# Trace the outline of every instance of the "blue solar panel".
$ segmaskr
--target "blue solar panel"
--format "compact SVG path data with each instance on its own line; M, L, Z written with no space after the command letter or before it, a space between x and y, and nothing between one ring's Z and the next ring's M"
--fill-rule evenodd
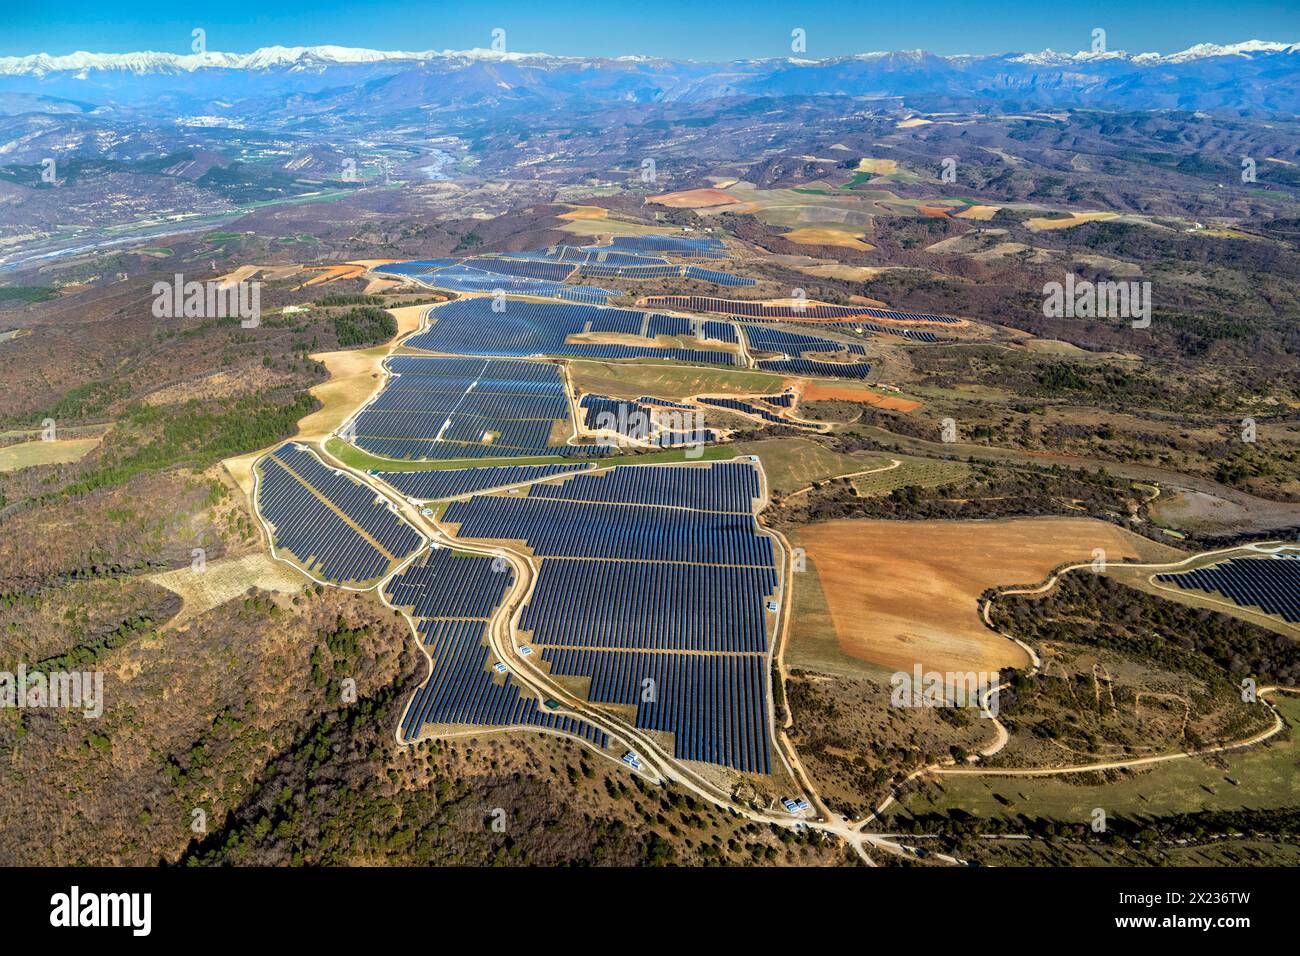
M467 537L522 539L540 560L540 571L519 623L556 675L591 678L590 699L595 703L636 705L638 727L673 733L676 756L758 773L770 773L766 695L767 605L778 584L769 538L759 535L753 509L762 492L758 471L746 461L695 466L621 466L612 470L577 474L554 483L530 486L527 497L480 497L452 503L444 517Z
M817 361L805 359L774 359L772 360L759 360L757 364L760 369L784 374L801 375L810 375L856 379L864 379L868 377L871 366L866 363L849 364Z
M738 276L718 270L707 269L696 266L688 266L684 271L684 277L710 282L725 287L739 287L756 285L756 279Z
M419 547L423 537L400 518L376 492L325 466L303 447L287 442L258 465L257 504L259 513L272 525L274 546L292 553L307 570L323 580L354 583L370 581L381 576Z
M513 457L528 455L604 455L609 451L595 446L550 445L557 422L569 423L571 413L560 368L547 362L394 356L385 361L390 376L384 390L355 416L346 432L357 446L385 458L451 460L462 458Z
M594 702L637 706L636 727L673 733L676 758L707 762L747 772L769 774L771 765L767 736L767 709L764 656L756 654L718 655L655 653L548 647L543 650L542 659L551 665L552 674L591 677L590 699Z
M479 497L451 502L445 514L446 522L459 525L459 535L472 539L525 540L536 555L678 561L702 564L728 564L750 566L770 566L774 560L771 539L755 534L751 517L742 515L558 500L533 497Z
M601 308L585 305L506 300L503 309L495 309L491 298L476 298L453 301L430 310L431 327L404 342L412 348L453 355L530 356L548 355L605 358L657 357L676 361L736 365L736 355L723 351L569 342L570 337L595 331L618 331L639 335L647 321L646 313L634 310Z
M751 325L742 326L750 348L757 351L776 353L798 358L805 352L830 353L849 351L860 348L860 346L840 343L836 341L806 334L790 332L765 326Z
M402 721L402 734L407 741L416 739L427 724L542 727L572 734L604 747L609 742L606 734L583 720L543 710L532 697L523 695L509 674L498 682L489 666L490 651L486 639L488 622L515 580L510 566L489 557L436 549L392 579L385 590L390 603L406 608L419 621L417 627L432 661L431 675L414 696Z
M806 425L783 418L766 409L752 403L736 399L702 397L697 400L702 404L731 410L755 416L772 423L790 427L807 428L811 430L816 430L815 426Z
M692 238L673 236L648 235L644 236L613 236L609 247L583 247L588 250L606 248L617 251L627 251L637 253L661 253L687 258L721 259L727 257L725 246L720 240L713 238Z
M881 318L899 322L935 324L960 324L963 320L943 315L893 310L862 306L848 306L821 304L808 304L801 307L790 305L773 305L755 301L731 300L708 296L686 295L662 295L648 297L647 302L652 305L697 312L709 312L741 316L747 319L847 319L855 317Z
M511 486L592 467L586 464L550 464L540 465L506 466L402 472L381 472L380 477L409 498L423 501L449 498L486 490Z
M1251 606L1281 617L1289 623L1300 623L1300 558L1253 558L1249 559L1232 559L1212 566L1189 571L1156 575L1158 581L1174 584L1181 588L1216 592L1242 606Z

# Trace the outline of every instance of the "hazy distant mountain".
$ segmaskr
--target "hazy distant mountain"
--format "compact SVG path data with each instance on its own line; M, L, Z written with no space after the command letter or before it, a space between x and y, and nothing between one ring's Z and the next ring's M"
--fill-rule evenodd
M490 51L390 52L330 46L265 48L246 54L212 52L193 55L158 53L45 55L0 58L0 97L9 93L8 112L34 95L85 105L159 113L274 117L278 114L300 117L342 109L368 108L379 115L415 108L453 108L481 105L533 108L586 102L700 102L724 97L799 96L902 97L912 105L987 103L1010 107L1140 109L1162 108L1300 113L1300 45L1253 40L1225 46L1203 43L1178 53L1014 53L992 56L939 56L922 51L872 53L823 60L765 59L713 64L645 57L581 58Z

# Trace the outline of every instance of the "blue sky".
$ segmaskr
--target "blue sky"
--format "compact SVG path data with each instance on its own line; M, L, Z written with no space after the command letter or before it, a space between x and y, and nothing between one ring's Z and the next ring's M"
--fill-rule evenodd
M188 53L192 28L204 27L210 50L245 52L261 46L327 44L410 50L487 47L493 27L505 28L509 49L571 55L655 55L708 59L789 55L791 29L806 30L808 57L921 47L941 54L1086 49L1093 27L1105 27L1110 50L1173 52L1199 42L1233 42L1251 38L1300 42L1300 3L1295 0L1079 0L1067 4L1059 0L906 0L902 2L824 0L820 2L701 0L458 0L451 2L296 0L281 3L249 0L148 0L132 3L79 0L38 3L9 0L0 12L0 55L71 51L118 52L146 49Z

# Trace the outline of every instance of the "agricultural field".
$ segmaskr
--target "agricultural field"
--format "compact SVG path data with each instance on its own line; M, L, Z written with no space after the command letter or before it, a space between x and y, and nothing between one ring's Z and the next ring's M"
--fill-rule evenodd
M1104 549L1112 562L1138 558L1138 552L1119 529L1105 523L1076 519L1019 519L1002 521L933 523L881 521L838 521L799 528L792 538L816 566L833 631L794 623L788 655L792 664L799 663L805 642L814 658L833 642L838 648L837 658L895 670L909 670L919 661L927 671L990 671L1026 665L1024 650L988 629L979 617L980 596L990 587L1038 583L1058 564L1092 560L1094 549Z

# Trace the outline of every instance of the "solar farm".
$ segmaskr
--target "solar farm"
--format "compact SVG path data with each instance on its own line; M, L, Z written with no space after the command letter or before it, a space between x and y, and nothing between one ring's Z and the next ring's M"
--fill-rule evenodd
M765 666L771 616L765 604L779 589L773 540L759 531L753 514L761 493L759 470L750 462L692 466L628 466L531 486L526 497L478 496L451 503L443 517L463 540L521 542L540 563L537 582L520 619L520 629L555 675L584 680L591 703L635 707L636 727L672 733L674 756L757 773L771 772Z
M413 279L428 287L456 293L500 293L527 295L602 305L622 292L584 283L570 283L568 279L616 279L638 280L675 277L696 279L727 287L753 286L756 280L693 264L697 260L727 259L726 247L719 240L670 237L615 237L610 245L564 246L498 255L407 261L376 267L376 273ZM666 256L687 260L683 263L673 263Z
M1172 584L1185 590L1194 590L1218 595L1240 606L1257 608L1268 614L1275 615L1290 624L1300 624L1300 556L1233 559L1207 567L1181 572L1156 575L1156 581Z
M402 460L440 460L553 455L568 457L598 456L608 451L599 447L567 445L552 440L557 428L572 431L564 381L559 366L552 363L394 356L384 362L388 378L385 388L342 429L356 446L381 457Z
M773 655L809 594L792 594L784 538L758 520L769 503L768 475L757 455L736 456L727 446L809 448L863 497L865 485L931 487L910 459L877 465L831 451L839 424L823 417L816 402L869 400L877 395L857 385L890 365L891 347L952 341L964 319L870 306L733 299L706 295L629 295L636 282L694 279L736 289L758 281L730 272L728 246L708 237L636 234L599 243L391 264L373 270L453 293L375 360L377 390L332 432L343 443L322 449L353 470L336 469L304 443L287 442L257 462L256 504L276 552L321 582L374 592L406 620L429 668L403 707L395 734L404 744L498 732L540 732L565 737L634 774L689 781L727 803L738 792L760 794L750 806L807 819L812 804L789 788L800 787L799 739L777 731ZM1162 583L1300 622L1300 559L1250 558L1155 577ZM783 453L763 451L775 475Z
M822 304L798 304L780 305L693 295L650 296L646 301L648 305L700 312L732 315L748 319L841 320L856 318L875 318L893 322L952 326L964 324L962 319L936 314L894 310L871 307Z
M429 677L415 694L400 724L403 740L418 740L427 726L522 727L542 728L572 734L603 748L609 742L606 734L584 721L546 709L534 698L524 693L508 673L502 678L495 667L486 639L490 618L514 582L513 571L491 557L458 553L439 547L389 581L384 595L393 604L410 610L431 665Z
M271 527L274 547L293 556L298 564L314 576L329 583L354 585L379 579L416 551L424 538L397 515L388 502L366 486L323 464L311 451L295 443L286 443L260 463L256 497L257 509Z
M325 583L377 590L409 619L429 661L429 672L404 711L398 735L405 741L483 729L534 729L568 735L612 754L632 745L638 770L655 749L701 767L760 775L774 773L769 660L782 594L780 549L755 518L766 501L765 480L758 460L601 465L618 448L688 449L728 441L740 421L818 431L829 427L797 418L799 388L671 400L644 393L635 399L575 390L564 373L567 358L769 370L789 375L861 379L870 374L855 310L817 313L801 328L778 308L695 296L663 297L665 309L610 307L607 300L627 293L590 283L681 277L738 287L756 282L718 267L730 254L716 238L648 235L613 237L608 243L388 264L373 270L457 294L458 298L429 308L419 329L401 338L381 362L382 385L335 433L373 462L355 476L330 467L304 444L287 442L258 462L255 502L277 552ZM711 411L724 423L720 429L702 424Z

